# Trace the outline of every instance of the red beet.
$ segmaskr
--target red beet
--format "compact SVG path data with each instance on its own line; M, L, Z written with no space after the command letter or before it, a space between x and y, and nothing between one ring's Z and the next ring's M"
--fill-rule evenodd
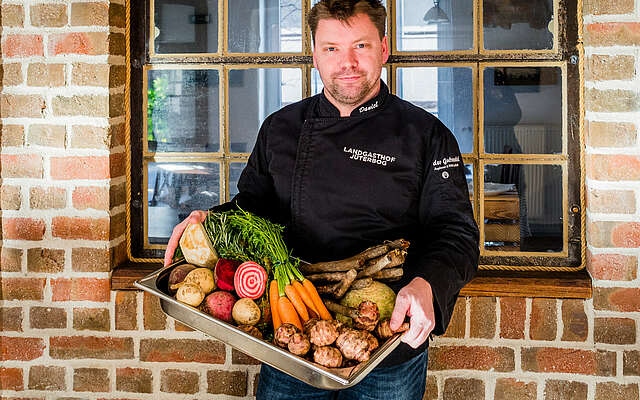
M201 305L201 309L209 315L227 322L232 322L232 310L236 299L234 295L225 291L214 291L205 298Z
M234 289L234 278L235 272L238 267L241 263L240 261L229 260L220 258L217 263L214 272L214 274L217 286L220 290L233 291Z

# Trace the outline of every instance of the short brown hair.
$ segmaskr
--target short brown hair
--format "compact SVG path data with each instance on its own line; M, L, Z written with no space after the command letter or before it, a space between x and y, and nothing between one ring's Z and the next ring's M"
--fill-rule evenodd
M322 0L313 6L307 18L307 22L311 30L313 39L315 42L315 35L319 21L323 19L336 19L345 23L350 18L361 13L368 16L376 27L381 40L385 35L386 10L380 0Z

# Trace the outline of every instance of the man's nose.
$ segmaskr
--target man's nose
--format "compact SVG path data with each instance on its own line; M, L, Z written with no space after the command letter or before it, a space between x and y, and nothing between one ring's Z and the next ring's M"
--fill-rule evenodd
M356 67L358 63L357 59L357 55L353 49L348 49L343 53L342 66L343 68L348 69L352 69Z

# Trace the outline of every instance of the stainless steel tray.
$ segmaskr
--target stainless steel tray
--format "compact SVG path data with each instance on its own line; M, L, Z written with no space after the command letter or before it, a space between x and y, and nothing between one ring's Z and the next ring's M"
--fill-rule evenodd
M326 368L291 353L270 343L254 337L223 321L217 319L195 308L178 301L168 294L168 277L174 267L185 262L181 261L160 269L135 282L135 286L158 297L163 311L171 317L192 328L203 332L238 350L314 387L325 389L341 389L355 385L359 382L390 353L395 349L400 342L400 334L395 335L382 344L371 356L369 360L353 367L343 368Z

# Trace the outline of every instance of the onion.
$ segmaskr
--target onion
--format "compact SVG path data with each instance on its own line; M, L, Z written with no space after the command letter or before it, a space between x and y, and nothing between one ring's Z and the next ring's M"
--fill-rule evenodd
M235 290L239 297L243 298L258 299L264 292L266 287L267 275L265 269L258 264L252 261L248 261L241 264L237 269L234 275L234 284Z

